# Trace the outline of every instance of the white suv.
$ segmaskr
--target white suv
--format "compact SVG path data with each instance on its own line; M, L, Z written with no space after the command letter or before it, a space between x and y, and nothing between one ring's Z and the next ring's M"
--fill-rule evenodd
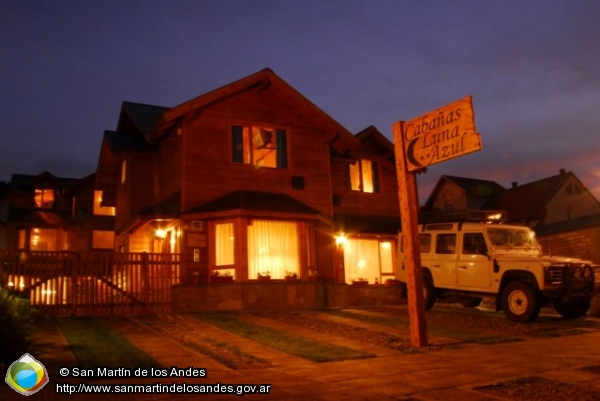
M503 310L509 319L519 322L533 321L539 314L541 307L551 304L564 317L585 317L595 290L594 271L596 267L589 262L571 258L543 256L540 246L536 243L535 234L528 226L466 222L443 222L419 225L419 241L426 310L432 308L437 297L457 295L464 306L473 307L478 306L483 297L494 297L496 310ZM406 275L403 248L400 244L399 255L400 266L397 270L397 279L406 283Z

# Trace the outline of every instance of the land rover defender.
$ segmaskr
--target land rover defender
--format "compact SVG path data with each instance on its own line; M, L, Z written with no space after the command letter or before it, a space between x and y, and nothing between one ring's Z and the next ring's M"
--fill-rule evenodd
M509 319L519 322L527 322L535 320L542 307L550 305L563 317L576 317L585 316L595 291L595 266L590 262L577 259L544 255L536 240L534 231L526 226L501 224L486 222L453 222L419 224L419 245L423 278L423 291L426 310L433 308L437 298L453 295L466 307L477 307L484 297L495 302L496 311L502 310ZM399 240L397 279L406 283L406 267L404 261L403 240Z

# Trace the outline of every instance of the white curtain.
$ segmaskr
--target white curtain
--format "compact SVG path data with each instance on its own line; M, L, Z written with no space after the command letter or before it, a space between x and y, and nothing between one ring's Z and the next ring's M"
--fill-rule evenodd
M346 282L350 283L353 280L360 278L367 279L370 284L374 284L376 278L380 281L380 269L379 244L379 240L355 239L348 239L344 244L344 256L345 276Z
M216 266L225 266L234 264L234 227L233 223L224 223L222 224L216 224Z
M259 273L264 274L268 274L274 279L281 279L285 277L286 272L299 274L299 256L298 233L297 224L292 222L258 220L254 220L248 227L248 247L249 279L255 279Z

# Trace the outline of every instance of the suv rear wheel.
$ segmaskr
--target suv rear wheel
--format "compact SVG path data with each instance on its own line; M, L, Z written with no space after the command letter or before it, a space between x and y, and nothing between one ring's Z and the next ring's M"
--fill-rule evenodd
M423 293L425 310L430 310L434 305L436 301L436 294L435 289L431 282L430 276L423 276Z
M529 322L535 319L539 314L541 307L540 298L534 289L528 284L524 282L515 281L507 285L502 294L502 307L505 314L510 320L518 322Z

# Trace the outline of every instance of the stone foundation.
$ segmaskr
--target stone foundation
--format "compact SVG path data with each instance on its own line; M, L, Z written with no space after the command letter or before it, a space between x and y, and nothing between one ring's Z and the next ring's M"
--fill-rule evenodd
M357 286L342 284L302 282L293 283L283 282L245 282L226 284L181 284L173 287L173 312L210 311L282 310L302 310L387 305L398 305L406 302L404 287L379 285Z

